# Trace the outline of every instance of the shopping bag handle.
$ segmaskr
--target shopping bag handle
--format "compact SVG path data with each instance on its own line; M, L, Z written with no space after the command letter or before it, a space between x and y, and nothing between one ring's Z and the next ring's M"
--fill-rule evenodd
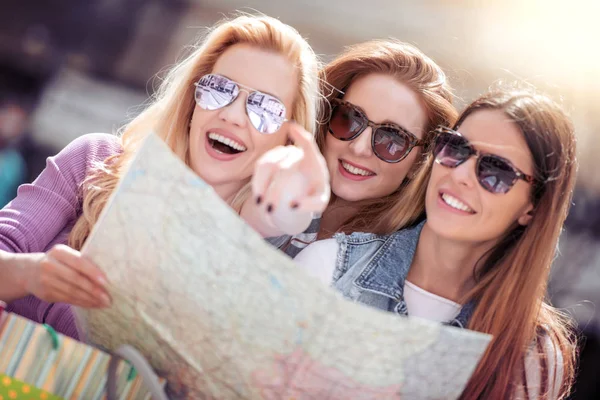
M127 360L135 369L142 379L142 381L151 394L153 400L169 400L164 391L162 386L159 382L158 377L144 357L133 347L129 345L122 345L114 352L110 360L108 368L107 385L107 400L116 400L119 398L117 392L117 367L121 359Z

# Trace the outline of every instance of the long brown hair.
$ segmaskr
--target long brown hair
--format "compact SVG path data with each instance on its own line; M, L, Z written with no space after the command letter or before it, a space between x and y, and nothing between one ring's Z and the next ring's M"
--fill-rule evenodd
M156 132L182 160L189 164L188 156L189 140L189 124L195 105L193 83L202 76L211 72L216 61L225 50L236 44L248 44L259 48L273 51L286 57L298 71L298 87L292 110L292 118L310 132L314 132L320 107L318 77L319 63L312 49L296 30L274 18L263 16L242 15L230 20L224 20L216 24L204 39L199 42L188 56L172 68L163 80L150 105L123 129L122 138L123 153L109 158L88 176L83 185L83 212L70 234L69 245L77 250L81 248L130 160L137 150L142 139L151 130ZM239 205L249 193L248 183L235 198L233 206Z
M452 104L452 90L442 69L431 59L414 46L395 40L373 40L351 46L323 69L321 75L322 91L325 97L325 103L322 109L322 123L317 132L317 142L322 152L326 151L325 146L325 139L328 132L327 120L331 112L330 101L335 98L341 98L350 85L359 78L375 73L388 75L411 88L422 100L427 112L427 122L424 139L429 141L435 127L445 124L452 125L458 115ZM379 199L361 202L359 211L342 225L340 230L345 232L362 231L385 234L391 233L400 227L413 223L423 214L426 183L429 174L420 167L427 164L429 152L425 150L417 160L412 171L417 171L412 178L407 179L394 193ZM332 205L336 197L332 196Z
M468 329L493 334L493 339L463 394L463 399L504 399L513 396L518 385L527 388L524 362L527 353L538 350L542 374L539 398L547 399L554 382L552 376L548 376L551 360L546 360L543 342L551 342L562 370L562 380L558 393L560 399L568 395L574 376L576 348L569 320L545 301L548 278L562 228L570 206L576 171L576 150L574 129L569 119L560 106L547 97L529 90L500 90L485 95L468 106L458 119L457 127L470 115L480 110L501 110L520 128L532 155L537 183L532 190L534 209L530 223L507 233L501 241L482 261L476 272L476 285L468 297L476 301L477 305L468 325Z

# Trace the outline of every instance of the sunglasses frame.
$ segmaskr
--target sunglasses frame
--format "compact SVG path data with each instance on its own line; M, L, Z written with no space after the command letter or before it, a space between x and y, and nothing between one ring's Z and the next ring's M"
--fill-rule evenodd
M440 125L435 131L436 134L433 142L432 150L436 163L445 167L454 169L466 162L466 161L472 157L477 158L475 169L477 180L483 189L493 194L506 194L511 190L519 179L520 179L531 185L536 185L537 181L534 177L525 173L516 167L507 159L492 153L481 152L474 147L460 132ZM503 162L512 170L515 175L506 192L494 192L481 183L481 180L478 173L479 172L481 160L486 157L490 157ZM441 134L447 134L457 136L461 138L465 141L465 147L468 151L468 156L453 166L443 165L438 159L438 154L435 153L436 144Z
M246 117L250 120L250 124L260 133L269 135L274 134L279 131L284 124L290 121L286 118L284 118L279 128L273 132L262 132L253 124L249 114L248 105L249 107L248 99L249 101L251 95L257 93L261 95L265 95L275 99L280 103L283 108L285 115L287 112L287 108L281 99L273 95L248 87L222 75L218 74L214 74L206 74L200 77L197 81L193 83L196 89L194 91L194 100L197 105L204 110L210 110L204 108L199 105L198 97L197 93L200 81L209 76L215 76L226 80L236 85L238 92L229 102L212 110L218 110L226 107L232 104L239 96L240 92L246 92L248 95L245 102Z
M381 160L387 163L398 163L405 159L409 155L413 148L423 146L427 144L426 140L419 139L413 134L399 125L392 123L387 123L379 124L371 121L361 109L355 105L347 101L337 98L336 98L331 101L330 113L328 121L328 130L331 135L338 140L345 141L352 141L362 134L368 127L372 127L371 144L373 153ZM389 160L379 155L375 148L375 132L381 128L393 128L406 136L408 145L405 152L399 160ZM331 128L331 119L335 110L338 106L346 106L350 108L362 118L361 128L349 138L337 138Z

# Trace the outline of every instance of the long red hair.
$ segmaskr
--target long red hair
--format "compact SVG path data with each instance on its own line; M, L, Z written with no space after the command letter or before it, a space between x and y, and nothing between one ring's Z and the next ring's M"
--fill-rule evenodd
M434 128L440 125L452 125L455 121L458 113L452 104L453 97L452 90L442 69L431 59L414 46L395 40L372 40L351 46L322 69L321 74L322 93L325 97L322 112L321 124L316 133L316 139L322 152L326 151L325 146L325 139L328 132L328 118L331 112L330 101L335 98L341 98L343 94L357 79L372 74L385 74L408 86L419 96L427 112L427 124L424 129L426 133L423 139L430 142ZM339 230L348 233L359 231L387 234L394 232L400 226L410 225L423 215L426 183L429 175L427 168L421 168L429 163L429 151L422 151L413 168L416 172L412 178L407 180L393 193L382 198L361 202L360 209L349 220L344 222ZM334 195L331 202L336 200Z

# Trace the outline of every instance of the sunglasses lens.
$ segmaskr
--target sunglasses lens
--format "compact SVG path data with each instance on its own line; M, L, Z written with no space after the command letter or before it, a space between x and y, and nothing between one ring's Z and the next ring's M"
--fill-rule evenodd
M270 95L258 92L252 92L247 99L247 112L253 126L261 133L272 134L278 131L285 121L286 111L285 105L278 99Z
M248 96L247 103L247 109L248 115L253 126L261 133L272 134L279 130L285 121L286 109L284 104L278 99L270 95L258 92L253 92ZM237 97L239 93L239 88L237 84L227 78L217 75L209 74L202 77L196 86L195 95L195 100L199 107L206 110L214 110L222 108L232 103Z
M481 157L478 163L478 168L477 173L478 179L483 188L492 193L507 193L514 184L517 178L514 170L506 161L499 157L492 155L486 155Z
M398 130L392 127L381 127L375 130L373 141L373 150L378 156L380 158L388 162L397 162L403 159L407 153L409 140L405 133Z
M195 92L195 99L198 106L206 110L215 110L226 106L232 102L237 96L239 93L239 88L236 83L222 76L209 74L202 77L197 84Z
M433 153L438 163L444 166L454 168L461 164L471 156L471 148L470 148L467 140L463 137L459 135L447 132L441 132L436 138Z
M355 135L361 131L365 123L363 117L353 109L345 105L341 104L334 107L329 123L329 131L334 137L340 140L351 140Z

